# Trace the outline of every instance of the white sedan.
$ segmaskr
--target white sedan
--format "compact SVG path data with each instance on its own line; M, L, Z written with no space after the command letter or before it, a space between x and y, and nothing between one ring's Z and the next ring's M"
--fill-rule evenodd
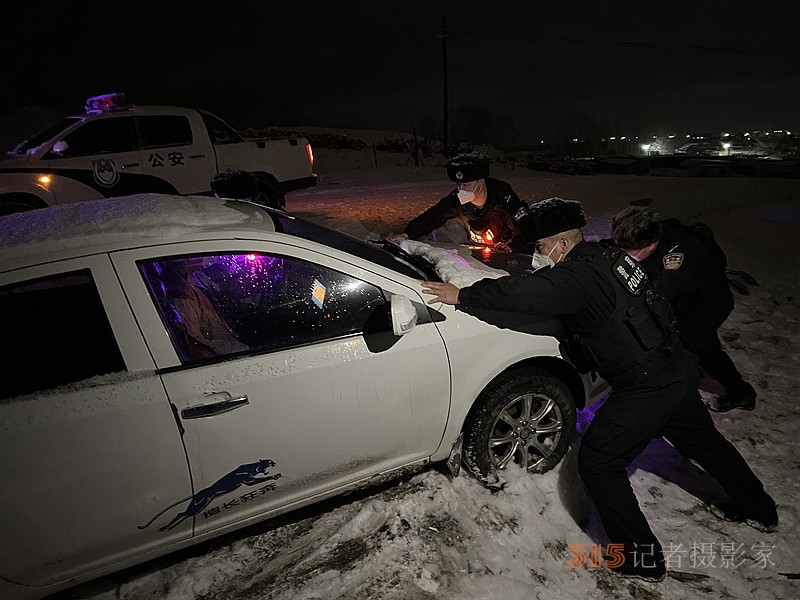
M561 350L557 324L549 319L466 313L444 305L427 307L420 282L438 277L429 262L387 242L369 243L252 203L196 197L145 195L72 204L0 218L0 314L5 352L3 386L0 390L0 598L39 597L346 491L397 476L436 461L447 461L455 475L462 459L472 473L488 484L512 461L535 473L558 464L573 440L576 410L605 392L605 383L589 374L580 375Z

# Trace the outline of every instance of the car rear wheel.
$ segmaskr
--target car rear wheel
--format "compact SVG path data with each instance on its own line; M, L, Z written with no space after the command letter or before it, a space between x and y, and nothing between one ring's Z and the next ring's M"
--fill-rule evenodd
M269 201L269 205L275 208L285 209L286 204L285 195L281 185L275 177L267 173L255 172L254 174L257 179L259 191L266 196Z
M569 390L558 378L541 369L519 369L502 374L481 394L469 416L464 431L464 459L469 469L483 482L491 482L493 473L514 463L532 473L544 473L557 465L566 453L575 435L576 408Z

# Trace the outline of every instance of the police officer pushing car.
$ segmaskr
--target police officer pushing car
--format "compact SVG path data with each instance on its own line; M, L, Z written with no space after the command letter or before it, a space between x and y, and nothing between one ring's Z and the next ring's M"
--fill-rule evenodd
M612 218L612 236L616 244L637 260L669 299L677 318L679 335L685 347L698 356L700 367L725 388L725 394L708 403L709 409L716 412L726 412L733 409L754 410L756 403L756 393L752 385L745 380L721 345L717 330L732 312L734 301L726 274L727 260L709 227L700 223L685 225L676 219L663 219L649 207L630 205Z
M697 391L699 375L696 356L686 351L675 334L669 303L657 290L641 267L611 242L585 242L581 229L587 223L580 203L552 197L531 206L524 228L535 241L537 262L550 264L528 276L485 279L462 289L448 283L424 282L422 292L435 296L428 304L442 302L460 307L558 315L587 362L611 385L611 392L594 417L581 442L578 459L580 475L598 511L610 541L623 551L625 562L609 570L622 576L661 582L666 572L662 548L643 514L628 480L626 469L654 438L663 437L685 456L693 460L719 481L731 500L709 508L712 513L727 520L746 523L768 533L777 529L778 518L775 503L735 447L717 430Z
M466 229L470 242L495 246L499 244L507 245L513 250L522 252L528 249L528 245L521 234L518 222L527 213L527 207L507 182L490 177L489 158L479 152L461 153L449 161L446 168L449 179L456 184L456 188L428 209L408 223L404 232L387 237L395 242L407 239L417 239L434 231L451 219L458 219Z

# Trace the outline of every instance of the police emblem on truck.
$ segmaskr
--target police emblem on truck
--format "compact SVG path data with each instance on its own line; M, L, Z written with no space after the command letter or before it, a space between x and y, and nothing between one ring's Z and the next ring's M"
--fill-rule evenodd
M101 159L91 160L95 182L99 185L106 187L111 187L119 181L120 177L113 160L105 159Z

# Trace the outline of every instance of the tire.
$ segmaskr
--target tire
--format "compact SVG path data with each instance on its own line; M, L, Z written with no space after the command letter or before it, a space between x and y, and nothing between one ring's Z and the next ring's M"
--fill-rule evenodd
M0 216L3 216L36 209L47 206L36 197L20 194L11 194L0 198Z
M268 205L277 208L285 209L286 204L285 196L282 187L275 177L267 173L255 172L254 174L258 183L259 190L269 201Z
M530 473L543 473L553 468L562 460L574 438L576 426L576 408L570 391L557 377L542 369L518 369L500 375L481 393L465 423L463 456L467 467L481 482L491 482L497 470L502 470L512 463L518 464Z

